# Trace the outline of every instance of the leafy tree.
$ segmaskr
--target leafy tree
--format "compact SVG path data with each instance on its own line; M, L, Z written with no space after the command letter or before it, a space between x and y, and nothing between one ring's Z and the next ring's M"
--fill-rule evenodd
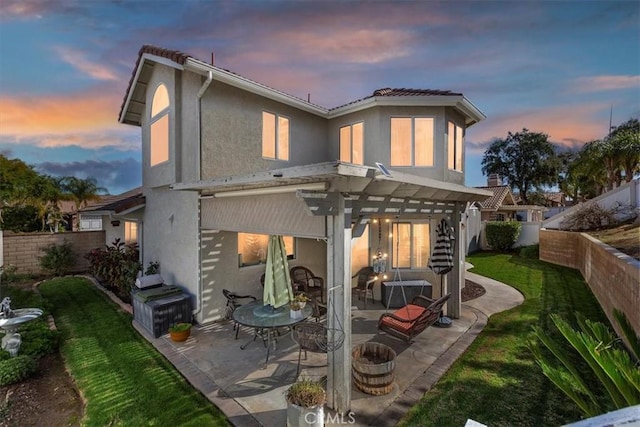
M640 170L640 123L637 119L631 119L617 127L613 128L607 140L610 145L613 152L618 163L618 167L624 174L624 180L629 183Z
M496 139L485 152L482 161L482 172L486 175L495 173L501 176L512 188L516 188L525 204L529 204L529 193L546 185L556 184L560 167L560 161L556 155L554 147L548 140L548 135L541 133L531 132L525 128L521 132L513 133L509 132L505 139Z
M99 193L106 192L106 189L97 185L96 179L91 177L86 179L82 179L75 177L67 177L64 182L63 187L70 199L74 201L77 213L82 207L86 206L89 201L100 199ZM77 216L77 221L79 221L79 216Z

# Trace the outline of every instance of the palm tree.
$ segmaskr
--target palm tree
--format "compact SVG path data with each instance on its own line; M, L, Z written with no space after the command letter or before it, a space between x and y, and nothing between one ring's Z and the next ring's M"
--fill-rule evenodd
M91 177L85 179L81 179L76 177L67 177L64 183L64 187L70 199L74 201L76 209L76 215L81 208L86 206L89 201L98 200L100 199L99 193L107 193L106 189L97 185L97 181L95 178ZM78 228L79 222L79 216L77 216L76 228Z

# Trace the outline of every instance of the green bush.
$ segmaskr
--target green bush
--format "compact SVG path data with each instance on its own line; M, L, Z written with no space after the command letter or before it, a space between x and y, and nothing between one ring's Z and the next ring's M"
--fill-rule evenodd
M142 269L142 265L139 261L139 252L137 244L126 244L119 239L115 239L113 243L105 248L94 249L84 256L90 262L90 271L92 275L105 284L105 286L116 293L124 302L129 302L130 298L129 294L138 274Z
M19 354L33 357L37 359L45 355L54 353L58 351L60 340L60 332L55 330L51 330L44 319L36 321L32 321L25 324L19 330L21 336L22 342L19 350Z
M537 244L535 245L526 246L521 248L520 249L519 256L523 258L534 259L539 259L539 245Z
M500 221L486 223L486 232L487 242L491 247L492 249L503 252L506 252L510 250L517 240L520 234L521 228L521 223L516 221L511 221L507 222Z
M33 375L37 370L37 363L32 357L24 355L18 355L18 356L1 361L0 362L0 387L19 382Z
M57 245L53 244L43 250L46 254L40 258L40 264L42 268L53 273L57 276L63 276L71 270L75 263L75 256L69 242L65 240L63 244Z

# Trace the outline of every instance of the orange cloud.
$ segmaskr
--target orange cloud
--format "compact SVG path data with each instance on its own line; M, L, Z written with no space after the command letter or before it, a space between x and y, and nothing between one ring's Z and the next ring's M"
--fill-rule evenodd
M67 47L56 47L55 49L59 54L61 59L70 65L82 72L82 74L88 75L97 80L117 80L118 77L115 71L111 70L103 64L98 63L94 63L88 60L83 53L80 52Z
M493 139L506 137L509 131L514 133L526 128L533 132L541 132L549 135L549 140L566 147L576 147L592 140L601 138L607 133L610 104L602 103L592 103L580 105L566 105L534 110L526 110L516 113L503 115L496 117L490 117L485 121L478 124L469 129L467 136L468 141L478 141L470 146L470 152L484 152Z
M111 95L105 90L106 95L102 93L85 92L73 95L47 96L3 96L0 100L0 134L7 135L25 136L63 134L71 132L100 131L117 128L119 125L117 121L117 113L121 100L119 95Z
M577 79L571 86L571 91L580 93L627 89L640 89L640 75L604 75L602 76L582 77Z

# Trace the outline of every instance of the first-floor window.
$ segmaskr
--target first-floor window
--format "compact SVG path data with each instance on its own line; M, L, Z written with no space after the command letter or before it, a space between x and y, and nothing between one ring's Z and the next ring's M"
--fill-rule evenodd
M124 221L124 239L126 244L137 243L138 241L138 226L137 222L133 221Z
M102 217L93 215L82 215L80 221L80 230L102 230Z
M392 246L392 250L393 268L398 268L417 269L426 268L430 251L430 228L428 223L394 223L392 229L392 234L391 238Z
M238 253L239 265L240 267L265 263L267 256L269 235L260 234L238 233ZM283 236L284 241L287 253L287 259L295 259L295 240L293 236Z
M360 237L354 238L352 239L351 250L351 266L352 272L358 271L362 267L370 265L369 240L369 225L367 225L363 233Z

